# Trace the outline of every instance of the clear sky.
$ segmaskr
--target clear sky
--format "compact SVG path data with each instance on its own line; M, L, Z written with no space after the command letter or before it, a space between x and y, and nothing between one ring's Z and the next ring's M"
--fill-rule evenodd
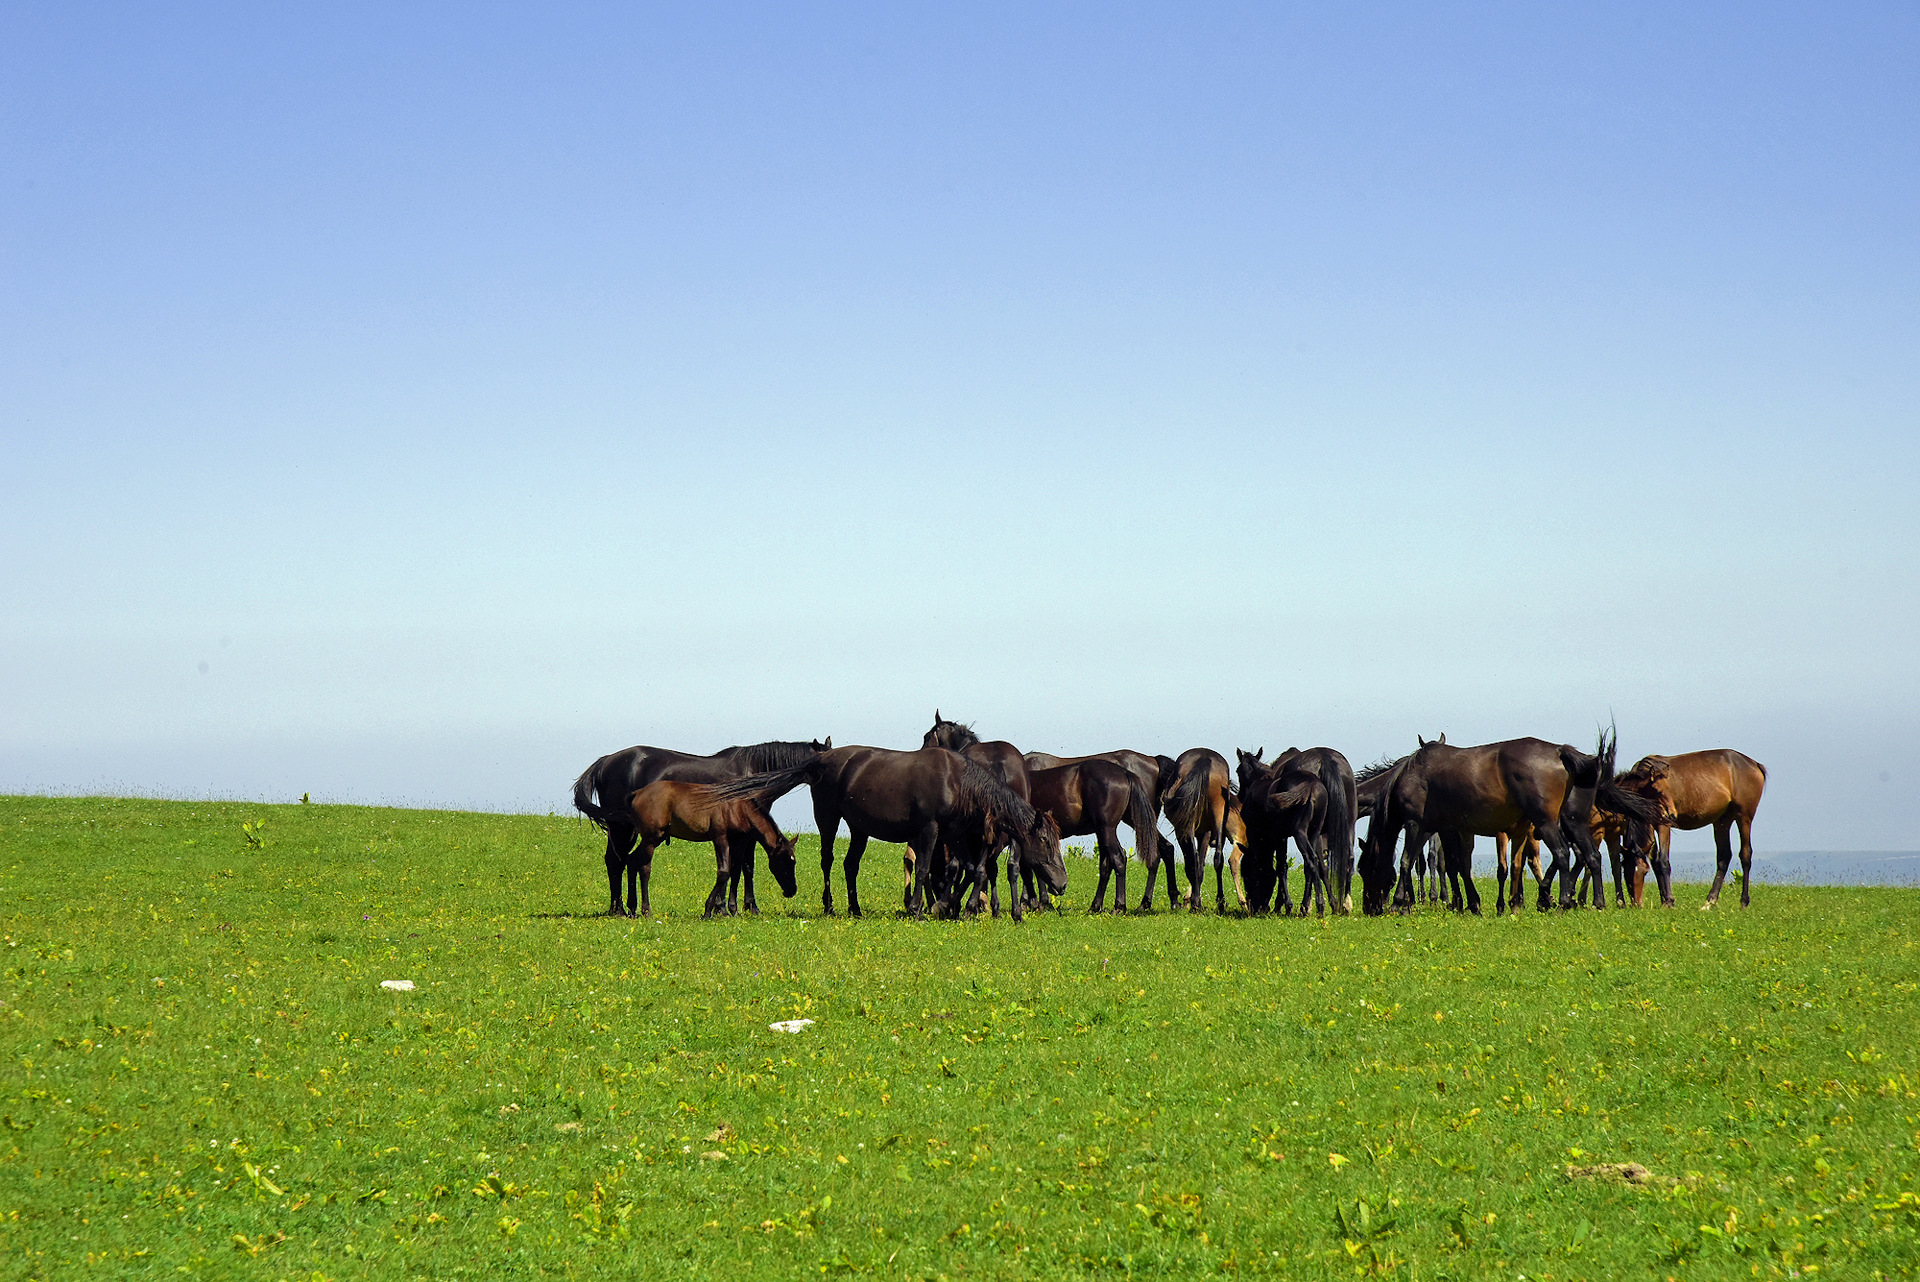
M1920 515L1920 12L1911 5L1069 6L20 6L0 14L0 788L549 810L594 756L637 741L700 750L773 737L916 746L935 708L1034 750L1335 745L1360 762L1444 731L1456 744L1530 735L1585 744L1616 718L1625 755L1735 745L1770 767L1761 848L1915 848L1909 812L1920 767Z

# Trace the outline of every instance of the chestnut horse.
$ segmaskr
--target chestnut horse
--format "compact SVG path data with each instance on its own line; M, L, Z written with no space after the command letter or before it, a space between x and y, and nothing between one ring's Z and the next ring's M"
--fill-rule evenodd
M733 844L746 834L746 854L755 839L767 849L769 866L789 898L796 893L794 844L775 827L763 807L751 795L727 799L717 798L715 786L664 780L650 784L635 793L629 806L639 843L637 857L628 866L630 906L634 873L638 872L640 887L640 915L650 915L649 881L654 849L669 837L711 843L715 852L716 882L706 901L704 915L710 919L724 910L726 892L736 854Z
M1654 822L1632 826L1628 844L1637 869L1642 860L1651 863L1664 906L1674 906L1671 890L1670 847L1672 829L1693 830L1712 825L1716 839L1716 874L1703 908L1716 906L1732 861L1731 829L1737 825L1740 834L1741 906L1749 907L1752 854L1751 825L1767 781L1766 767L1734 749L1717 749L1667 756L1647 755L1620 779L1623 785L1646 797L1657 798L1663 812Z

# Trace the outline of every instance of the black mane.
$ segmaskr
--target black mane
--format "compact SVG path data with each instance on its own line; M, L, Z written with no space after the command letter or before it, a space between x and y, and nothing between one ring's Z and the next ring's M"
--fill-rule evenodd
M1355 783L1365 782L1384 774L1406 760L1405 756L1398 758L1382 757L1374 762L1355 770Z
M730 747L715 755L729 758L744 765L753 773L785 770L808 763L822 750L819 742L769 741L758 744Z

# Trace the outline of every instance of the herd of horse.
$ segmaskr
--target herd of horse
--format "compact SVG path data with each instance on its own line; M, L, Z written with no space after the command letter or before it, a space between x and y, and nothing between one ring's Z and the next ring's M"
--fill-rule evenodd
M1466 748L1420 738L1415 752L1356 769L1333 748L1238 751L1234 765L1213 749L1192 748L1176 758L1124 749L1074 758L1023 752L1007 741L988 741L937 711L918 750L833 745L832 740L767 742L701 755L640 745L598 758L574 782L574 806L605 831L610 915L649 915L653 853L674 839L712 844L716 873L705 915L757 912L752 881L758 848L787 898L797 894L795 847L767 813L779 796L807 786L820 836L824 912L835 913L832 870L841 825L850 833L843 863L847 912L861 914L857 875L869 839L903 844L904 906L912 915L1000 913L999 866L1005 856L1011 915L1050 907L1067 886L1062 840L1090 836L1099 863L1091 911L1126 911L1128 866L1136 855L1147 870L1141 910L1151 908L1163 872L1169 908L1183 904L1202 911L1206 864L1213 863L1216 912L1226 913L1229 870L1239 908L1251 914L1349 914L1357 869L1364 913L1406 912L1422 901L1478 914L1482 903L1471 873L1475 837L1495 840L1499 914L1522 907L1525 871L1535 875L1538 910L1576 906L1606 907L1599 846L1609 850L1615 904L1641 906L1646 873L1653 872L1662 904L1672 906L1671 831L1714 828L1718 868L1704 906L1718 903L1739 833L1742 906L1750 904L1751 824L1766 782L1765 767L1731 748L1645 758L1616 773L1616 734L1604 730L1593 752L1528 737ZM1299 854L1305 884L1297 905L1290 890L1290 847ZM1133 853L1119 841L1123 823L1134 835Z

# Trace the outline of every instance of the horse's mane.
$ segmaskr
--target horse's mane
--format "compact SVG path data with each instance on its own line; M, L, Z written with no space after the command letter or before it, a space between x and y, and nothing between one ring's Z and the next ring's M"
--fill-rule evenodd
M1354 770L1356 784L1368 781L1384 774L1408 759L1405 755L1396 759L1384 756L1374 762Z
M936 745L958 752L981 742L977 734L970 725L943 719L937 717L932 733Z
M970 817L983 818L989 815L1009 820L1017 829L1032 828L1038 821L1037 813L1028 802L1009 789L992 773L969 759L962 758L962 769L957 799L960 809Z
M805 764L818 755L819 749L814 742L769 741L759 744L731 747L715 755L731 757L742 761L754 773L784 770Z
M1649 755L1642 758L1628 771L1620 777L1623 783L1628 781L1649 783L1658 782L1671 774L1671 762L1667 757L1656 755Z

